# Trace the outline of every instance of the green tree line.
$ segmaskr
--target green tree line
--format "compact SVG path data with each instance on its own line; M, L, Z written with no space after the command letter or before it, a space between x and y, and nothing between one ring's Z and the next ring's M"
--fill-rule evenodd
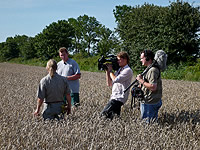
M70 53L76 54L78 53L82 53L86 56L92 56L97 54L101 55L111 53L115 47L114 47L116 39L112 31L108 28L98 22L95 17L91 17L84 15L77 18L78 19L70 18L67 20L58 20L58 22L54 22L44 28L42 32L38 34L34 37L29 37L25 35L20 36L19 34L14 37L7 37L6 42L0 43L0 56L1 60L8 60L13 58L17 58L19 57L25 59L25 60L33 58L40 58L46 60L58 56L58 49L61 47L67 47Z
M164 50L168 55L168 64L178 64L181 62L195 62L199 56L200 52L199 46L200 42L199 32L200 30L200 14L199 7L196 8L191 6L189 3L180 1L171 3L169 7L164 7L147 4L140 6L133 7L124 5L125 6L117 6L114 12L117 24L117 30L123 42L123 46L129 53L131 57L131 64L137 68L141 65L138 60L140 54L139 52L144 49L151 49L155 52L160 49Z
M115 30L113 31L103 25L94 17L90 17L86 15L80 16L77 18L70 18L67 20L59 20L50 24L51 25L45 27L41 32L34 37L29 37L25 35L17 35L14 37L8 37L5 42L0 43L0 60L3 61L9 60L15 58L19 58L26 60L37 58L45 61L58 56L58 49L63 46L68 48L71 54L74 56L78 55L77 58L89 58L90 60L98 58L97 56L103 55L114 54L122 50L126 51L129 53L131 61L131 67L135 70L142 70L141 65L139 60L140 52L145 49L150 49L155 52L160 49L164 50L168 55L168 65L177 65L184 62L190 65L195 65L200 55L200 8L192 6L187 2L177 0L176 2L172 2L167 7L156 6L152 4L144 3L144 5L132 6L122 5L124 6L116 6L113 12L117 26Z

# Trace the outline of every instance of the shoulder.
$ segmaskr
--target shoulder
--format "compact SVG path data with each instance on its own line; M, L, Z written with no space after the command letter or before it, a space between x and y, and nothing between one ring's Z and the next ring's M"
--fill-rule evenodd
M45 84L49 79L50 81L50 75L49 74L47 75L40 80L40 84Z
M133 71L127 64L124 68L124 70L128 72L133 73Z
M58 64L59 64L63 62L62 60L57 63Z
M56 78L61 81L64 82L68 82L66 77L64 76L62 76L57 73L55 73L55 78Z
M158 73L157 72L159 73L159 69L156 67L152 67L152 69L151 67L149 71L154 72Z
M54 76L56 78L61 78L62 79L67 77L62 76L57 73L55 73Z
M57 64L57 66L61 66L63 62L64 61L59 61Z
M153 67L149 69L151 70L148 71L149 76L157 78L160 76L160 72L158 68L157 67Z
M69 57L68 62L72 64L76 64L78 63L74 60L70 58Z
M79 70L80 73L80 69L78 64L75 60L71 59L69 59L68 62L72 67L73 69L78 70Z

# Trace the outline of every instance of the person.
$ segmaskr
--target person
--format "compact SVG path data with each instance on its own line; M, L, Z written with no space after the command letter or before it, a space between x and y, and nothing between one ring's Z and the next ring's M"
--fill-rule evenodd
M108 64L107 65L106 76L107 84L108 86L112 86L112 93L109 101L100 114L100 116L105 116L105 118L108 118L112 120L115 115L120 116L121 108L121 106L125 104L128 98L129 94L129 89L128 91L124 93L124 91L129 85L131 81L133 76L133 72L131 68L128 66L129 62L129 57L127 53L122 51L117 54L118 63L120 67L119 70L114 73L113 73L112 69L112 65Z
M59 62L58 63L57 73L62 76L66 77L68 81L70 89L71 89L71 99L72 106L76 106L76 107L80 105L79 90L79 85L80 87L79 80L81 77L80 69L79 66L75 60L68 58L69 54L66 48L65 47L61 47L59 50L59 55L62 60Z
M65 95L67 99L67 104L66 108L67 114L70 114L71 112L71 103L70 90L67 79L66 78L61 76L56 73L57 68L57 64L55 60L51 59L47 62L46 69L48 71L48 75L41 79L37 92L37 96L38 98L37 103L37 107L34 113L35 116L39 116L41 106L44 102L43 112L42 115L44 119L44 120L49 119L55 119L55 118L59 120L62 118L63 118L62 111L63 111L61 107L63 106L64 102L63 98L64 96Z
M162 82L159 68L155 66L152 66L144 76L141 76L141 74L137 75L136 79L138 80L142 91L144 92L144 99L141 103L140 105L141 117L142 119L146 119L146 122L149 123L152 121L153 121L157 120L158 116L158 112L162 104L162 99L161 101L162 93ZM147 67L151 65L153 63L154 57L154 53L150 50L144 50L143 52L142 50L140 57L142 64L142 65Z

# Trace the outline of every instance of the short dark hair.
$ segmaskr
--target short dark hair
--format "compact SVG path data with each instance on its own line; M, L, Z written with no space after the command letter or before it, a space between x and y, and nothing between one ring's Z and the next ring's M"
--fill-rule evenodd
M129 64L130 59L128 53L123 51L122 51L118 53L117 56L118 57L122 58L127 60L127 64Z
M59 50L59 52L63 52L64 51L68 54L67 48L63 47L62 46Z
M141 53L141 54L144 53L144 57L146 58L146 61L153 60L154 60L154 56L155 56L153 52L154 51L148 50L143 50Z

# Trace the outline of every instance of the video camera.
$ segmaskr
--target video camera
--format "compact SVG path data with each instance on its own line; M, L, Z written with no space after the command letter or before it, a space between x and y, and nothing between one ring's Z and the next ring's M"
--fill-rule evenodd
M144 93L139 86L138 82L137 84L135 84L131 90L132 99L131 100L131 109L136 108L136 100L137 98L137 103L140 104L138 102L140 102L144 100ZM139 106L138 107L139 109Z
M106 64L112 64L113 71L114 70L118 70L120 68L118 62L117 56L113 55L110 55L106 56L102 56L102 57L98 59L98 70L106 70L107 68Z
M131 91L131 93L134 98L138 98L140 102L141 101L144 99L144 93L141 89L141 88L137 86L139 85L134 85Z

